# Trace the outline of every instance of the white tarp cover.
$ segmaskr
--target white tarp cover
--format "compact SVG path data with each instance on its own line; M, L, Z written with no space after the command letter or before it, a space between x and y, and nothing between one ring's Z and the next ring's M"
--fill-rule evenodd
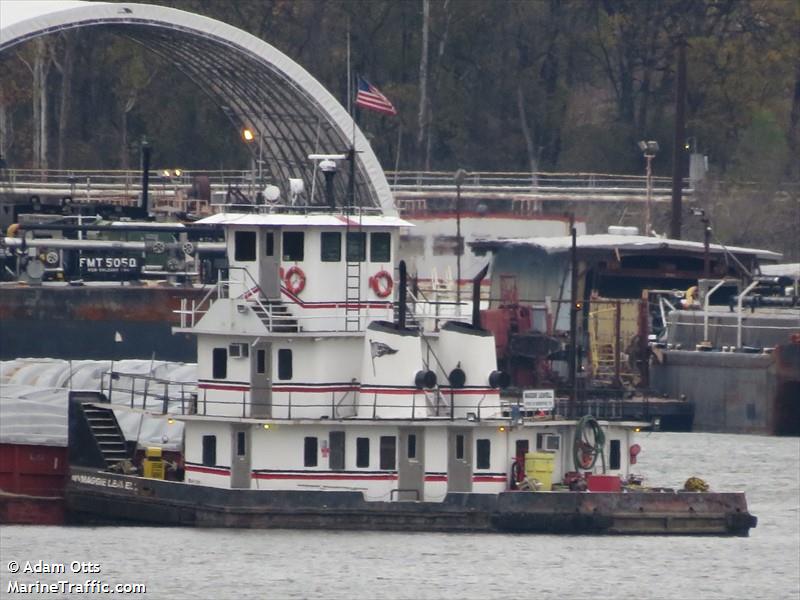
M88 360L75 361L41 358L27 358L0 362L0 395L3 399L1 419L2 431L14 431L14 443L42 444L66 446L68 391L73 390L100 391L102 375L111 369L112 361ZM166 387L170 400L167 407L170 414L181 414L180 392L187 394L196 390L196 365L145 360L122 360L113 362L113 371L127 374L114 381L110 398L114 412L126 440L138 440L141 446L158 446L168 450L182 450L183 424L178 421L169 422L167 417L146 414L142 409L161 413L164 398L156 398L155 393L164 394L164 386L148 390L146 404L144 379L135 379L129 375L150 376L165 380L187 382L183 385L172 384ZM60 431L52 443L39 431L45 424ZM31 404L34 400L40 403L40 398L47 398L47 405ZM104 392L108 392L109 376L105 376ZM7 413L10 419L8 429L5 424Z
M68 421L67 417L68 397L68 390L61 388L46 388L12 384L1 384L0 389L0 444L24 444L66 447L68 436Z

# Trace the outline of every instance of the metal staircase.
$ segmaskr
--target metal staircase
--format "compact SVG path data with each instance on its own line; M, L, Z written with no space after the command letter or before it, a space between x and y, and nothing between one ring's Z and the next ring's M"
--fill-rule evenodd
M100 407L94 404L83 404L83 412L90 429L104 460L106 468L111 468L123 461L129 459L125 441L113 411L109 408Z
M289 312L288 307L278 300L267 300L262 298L255 301L250 301L249 303L253 311L265 325L268 331L279 333L295 333L300 331L300 327L298 321Z
M345 327L345 331L359 331L360 325L361 261L351 262L347 261L346 266Z

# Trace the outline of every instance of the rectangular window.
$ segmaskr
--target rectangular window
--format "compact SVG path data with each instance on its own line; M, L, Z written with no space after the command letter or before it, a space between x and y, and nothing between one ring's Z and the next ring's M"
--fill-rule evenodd
M356 466L359 468L364 468L369 467L370 451L370 442L369 438L360 437L356 439Z
M258 349L256 357L256 370L258 374L264 374L266 369L266 351L263 349Z
M407 459L416 459L416 434L409 434L407 440Z
M274 255L274 232L267 232L265 235L265 255L270 257Z
M421 236L401 236L400 240L401 246L405 249L405 253L409 256L421 256L425 254L425 238Z
M332 470L343 470L345 467L345 432L341 431L331 431L329 434L329 447L330 451L329 456L329 468Z
M380 470L396 470L396 436L380 436Z
M295 261L300 262L304 260L304 232L283 232L283 261Z
M479 469L490 469L490 448L491 444L489 439L478 439L476 443L477 463L476 467Z
M242 457L246 455L246 433L243 431L237 431L237 456Z
M464 453L465 447L465 439L463 434L456 434L456 459L463 460L465 457L465 451Z
M436 236L433 241L433 255L457 255L460 246L461 252L463 256L463 235L460 244L457 236Z
M341 232L321 232L321 262L337 262L341 261Z
M620 440L615 439L610 440L609 465L609 469L614 470L619 470L621 467L621 447Z
M318 441L317 437L304 437L304 466L309 467L316 467L318 463Z
M214 348L212 352L212 379L225 379L227 376L227 348Z
M256 232L250 231L236 231L234 240L235 250L234 254L236 261L240 261L247 262L256 260Z
M216 466L216 435L204 435L202 438L202 464L205 466Z
M288 380L292 379L293 373L293 367L292 350L288 349L278 349L278 380Z
M348 262L358 262L366 260L366 234L362 232L349 232L346 237L347 243L347 248L346 253Z
M391 258L391 235L387 232L376 232L371 234L370 239L370 261L374 263L384 262L390 262Z

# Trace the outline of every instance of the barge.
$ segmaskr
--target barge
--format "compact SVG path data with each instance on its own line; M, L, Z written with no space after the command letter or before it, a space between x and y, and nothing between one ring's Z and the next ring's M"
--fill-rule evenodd
M276 204L226 210L203 220L224 229L229 272L203 301L183 304L176 334L192 334L197 338L198 390L185 398L164 398L164 404L182 408L163 418L184 423L184 447L180 459L166 463L154 447L138 465L101 393L72 398L69 417L71 467L65 496L70 520L77 522L129 522L200 526L583 533L745 535L756 523L741 492L646 490L633 471L639 449L634 433L645 423L566 418L500 396L509 376L497 368L494 338L481 324L479 307L482 272L474 278L472 314L441 323L407 306L405 263L395 266L400 232L412 225L393 215L365 207L337 206L333 201L327 206L288 206Z

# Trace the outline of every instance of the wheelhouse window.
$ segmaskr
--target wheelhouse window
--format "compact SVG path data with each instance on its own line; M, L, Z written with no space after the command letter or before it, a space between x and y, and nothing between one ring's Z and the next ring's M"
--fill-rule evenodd
M379 449L380 455L380 470L396 470L396 436L381 436Z
M278 380L288 380L292 379L293 373L293 364L292 349L278 349Z
M391 261L391 235L387 232L376 232L371 234L370 239L370 261L374 263L386 263Z
M204 435L202 438L202 464L205 466L216 466L216 435Z
M476 467L479 469L490 469L490 452L491 444L489 439L478 439L476 443L477 462Z
M214 348L212 352L212 379L226 379L227 375L227 361L228 353L226 348Z
M359 468L364 468L369 467L370 449L370 438L360 437L356 439L356 466Z
M317 437L304 437L304 467L316 467L318 463L318 441Z
M329 447L330 451L329 456L329 468L332 470L343 470L345 467L345 431L331 431L329 434Z
M256 259L256 232L250 231L236 231L234 239L234 257L236 261L246 262L255 261Z
M321 232L321 262L341 262L341 232Z
M304 260L304 232L283 232L283 261L295 261L299 262Z
M346 253L348 262L360 262L366 260L366 234L362 232L349 232L346 237L347 243L347 249Z

